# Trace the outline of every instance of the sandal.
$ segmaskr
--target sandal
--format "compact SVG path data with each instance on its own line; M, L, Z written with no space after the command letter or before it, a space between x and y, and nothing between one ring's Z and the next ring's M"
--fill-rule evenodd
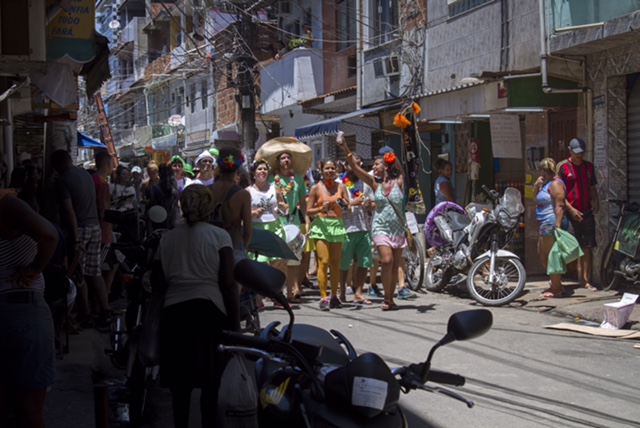
M364 298L360 299L354 300L352 302L353 305L372 305L372 302Z
M290 304L300 304L301 302L300 296L299 295L295 295L292 297L288 297L287 299Z
M394 311L399 309L399 306L394 302L383 302L381 305L382 312L383 311Z
M595 292L600 291L596 287L588 283L584 286L585 289L590 291Z
M550 298L561 298L566 297L564 293L553 293L552 291L548 290L546 290L539 295L539 299L543 299L542 300Z

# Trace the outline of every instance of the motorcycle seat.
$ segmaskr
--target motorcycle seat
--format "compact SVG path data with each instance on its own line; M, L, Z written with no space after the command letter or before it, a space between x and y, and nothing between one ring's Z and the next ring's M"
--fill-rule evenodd
M341 366L349 362L349 358L345 350L329 332L321 328L312 325L302 324L294 324L291 339L299 342L318 347L322 347L320 354L316 361L322 364L337 365ZM279 338L283 338L288 328L288 325L279 333Z

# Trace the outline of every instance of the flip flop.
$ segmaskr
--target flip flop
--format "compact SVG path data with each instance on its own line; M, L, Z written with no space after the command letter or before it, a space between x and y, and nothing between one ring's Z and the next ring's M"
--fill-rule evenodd
M399 306L395 303L383 302L381 305L382 312L383 311L394 311L399 309Z
M562 293L556 294L550 291L545 291L540 294L539 299L559 298L562 298L566 296Z
M586 289L590 291L595 292L600 291L596 287L592 285L587 283L584 287Z
M360 299L351 301L353 305L372 305L372 302L364 298Z

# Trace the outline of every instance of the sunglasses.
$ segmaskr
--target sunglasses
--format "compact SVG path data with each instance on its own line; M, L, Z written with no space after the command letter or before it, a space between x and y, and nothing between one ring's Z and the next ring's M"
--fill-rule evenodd
M208 163L212 164L213 162L212 160L208 159L203 159L198 162L203 163Z

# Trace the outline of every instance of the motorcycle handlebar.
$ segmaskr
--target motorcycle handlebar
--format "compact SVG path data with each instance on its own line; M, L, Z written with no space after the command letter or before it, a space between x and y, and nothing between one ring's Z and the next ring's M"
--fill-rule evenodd
M446 372L434 370L430 370L427 377L427 381L432 382L456 386L463 386L467 380L463 376Z
M263 350L267 348L270 341L259 337L246 335L245 334L229 331L224 331L222 334L222 338L224 342L228 342L235 345L239 345L258 349Z

